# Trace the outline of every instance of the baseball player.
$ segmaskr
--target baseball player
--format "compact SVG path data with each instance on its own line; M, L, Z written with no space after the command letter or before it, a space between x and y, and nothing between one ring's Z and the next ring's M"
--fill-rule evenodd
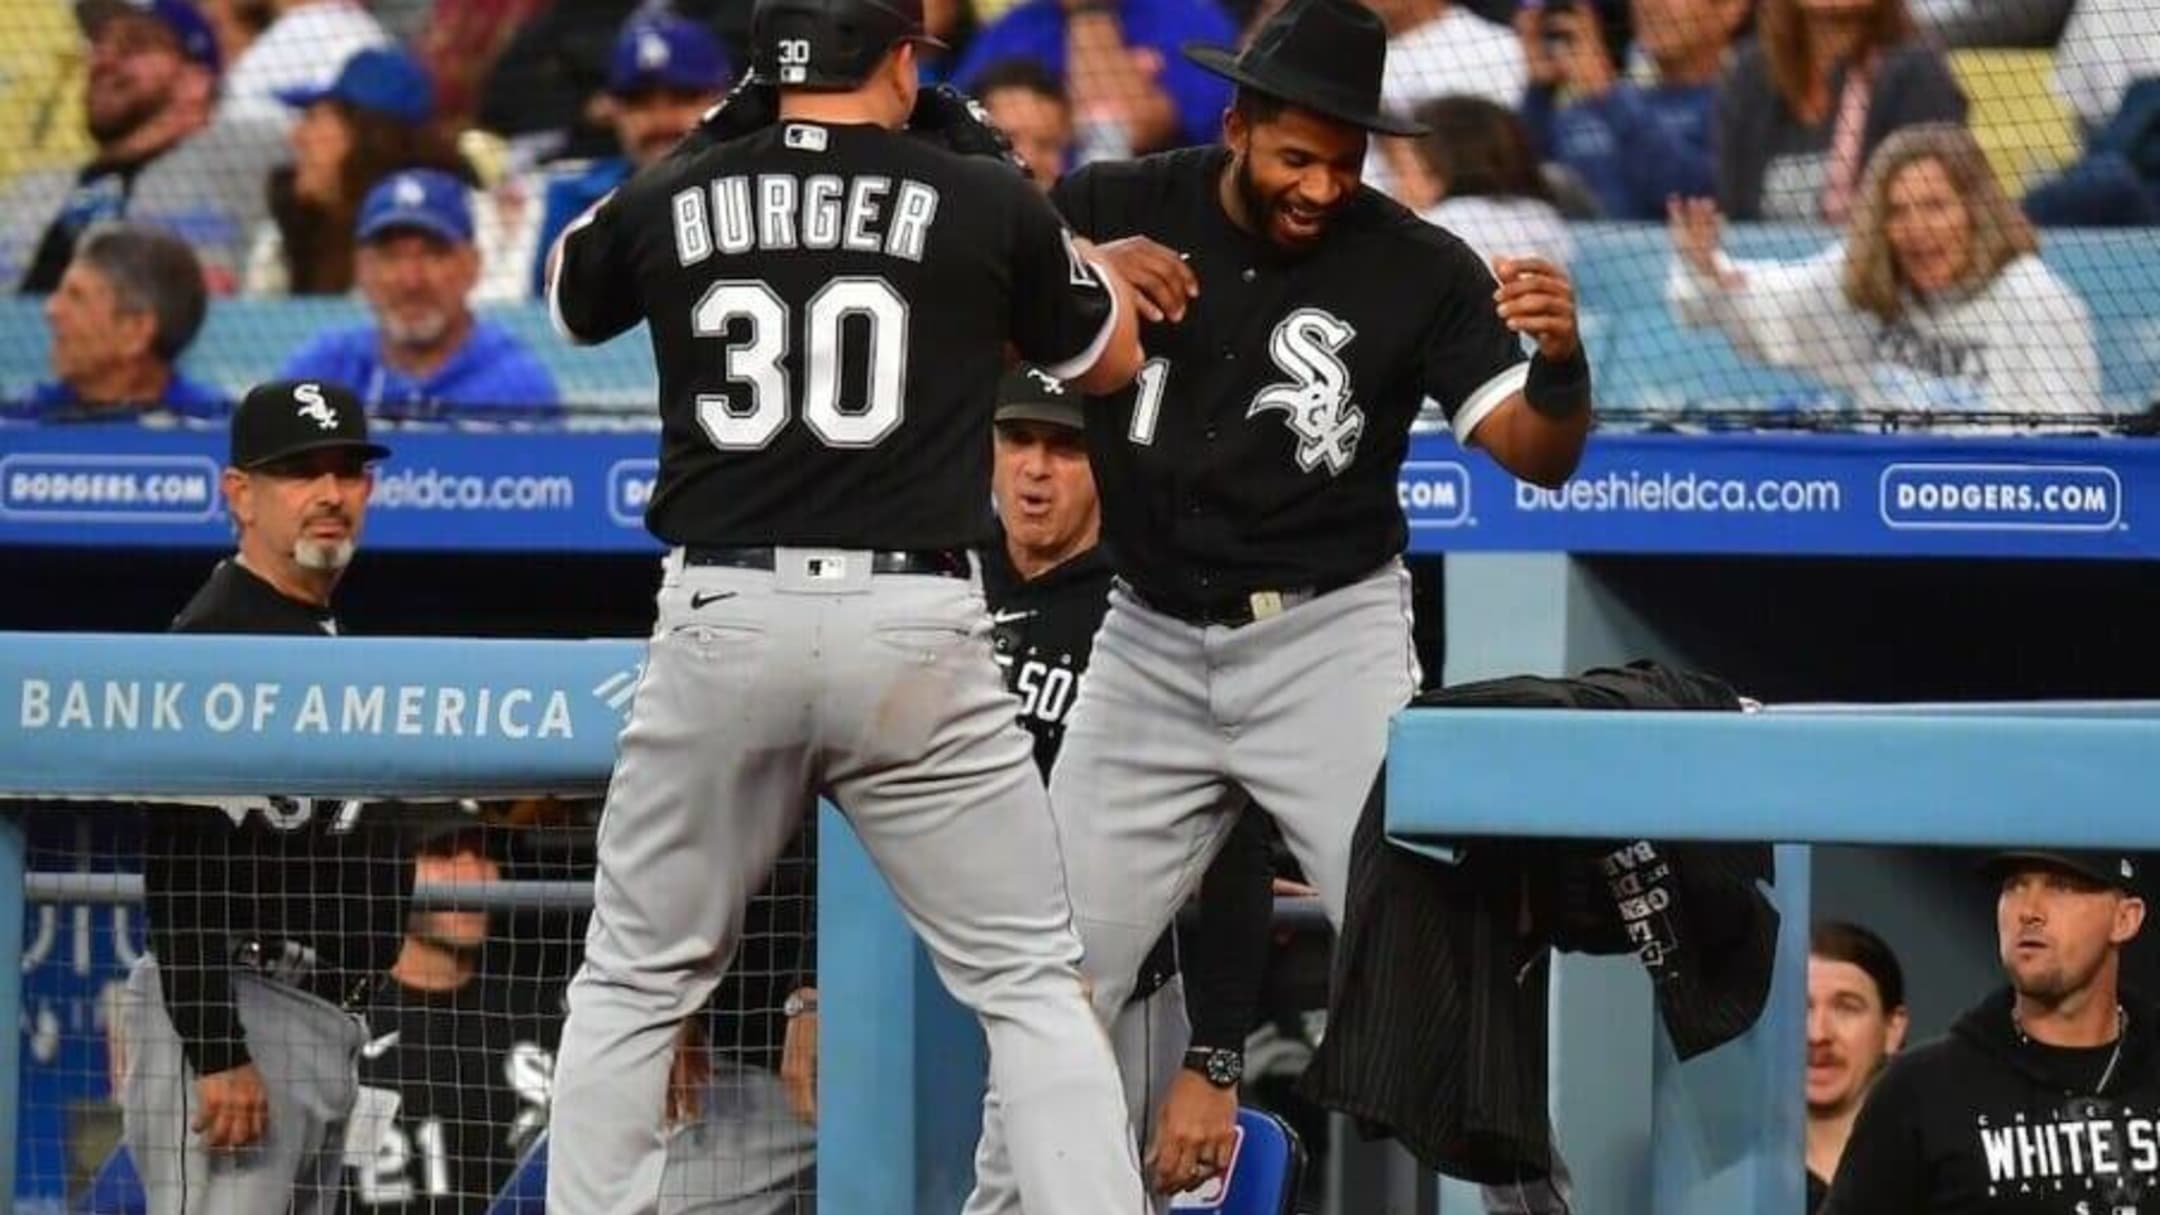
M1291 0L1239 53L1192 47L1189 56L1238 84L1221 145L1084 168L1060 182L1053 199L1141 296L1149 360L1131 388L1091 406L1087 433L1118 581L1053 774L1051 795L1094 998L1106 1019L1122 1005L1148 949L1214 856L1237 808L1249 800L1270 812L1339 929L1354 826L1381 769L1388 722L1419 687L1396 477L1420 403L1435 400L1460 438L1520 477L1555 486L1573 472L1591 419L1590 386L1567 276L1543 260L1499 258L1490 269L1462 243L1359 182L1368 133L1419 134L1379 109L1386 36L1378 18L1357 0Z
M820 793L843 809L957 998L982 1018L1004 1108L1010 1162L1031 1211L1136 1214L1146 1205L1109 1042L1087 1006L1046 796L989 649L989 625L968 543L978 535L989 479L988 419L1007 346L1089 393L1121 388L1140 364L1135 308L1009 160L954 154L953 127L983 129L956 93L919 90L915 48L927 40L916 0L760 0L752 16L752 79L776 93L777 121L740 137L694 136L571 225L557 243L548 299L559 330L573 342L603 342L645 321L657 359L662 421L660 469L646 524L668 547L646 666L623 737L599 833L595 901L553 1091L549 1208L561 1215L652 1212L660 1188L662 1100L674 1027L702 1004L735 950L743 904Z
M150 1215L212 1211L242 1215L337 1211L345 1124L357 1097L355 1066L366 1035L361 1011L397 949L410 869L398 843L372 840L360 831L356 804L279 798L249 808L157 807L145 875L150 950L129 976L123 1019L122 1136L144 1185ZM350 391L328 382L265 383L247 394L231 423L231 456L221 484L240 542L172 623L174 633L335 635L330 596L354 555L372 485L371 463L389 453L369 438L366 416Z

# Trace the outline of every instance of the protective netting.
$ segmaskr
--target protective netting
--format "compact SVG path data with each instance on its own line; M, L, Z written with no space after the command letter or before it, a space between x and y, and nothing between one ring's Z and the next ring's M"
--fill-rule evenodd
M249 1149L260 1157L305 1156L295 1200L332 1186L344 1190L347 1211L482 1212L516 1186L546 1126L549 1083L590 905L595 802L567 798L498 803L364 804L296 801L262 805L235 821L219 808L45 805L24 817L31 845L24 965L24 1071L15 1211L117 1214L147 1210L147 1191L184 1183L207 1137L231 1132L220 1116L204 1116L203 1078L252 1064L272 1095L265 1125ZM663 1210L790 1213L814 1209L814 1127L790 1109L779 1075L787 994L815 981L808 949L814 886L807 840L797 840L750 907L737 964L698 1018L679 1061ZM360 1090L349 1121L326 1122L306 1105L339 1108L339 1079L356 1058Z
M2159 24L2138 0L1374 0L1390 34L1383 104L1434 133L1374 144L1365 178L1488 254L1543 254L1574 270L1607 422L1909 427L1929 419L2110 423L2152 405L2160 361L2151 323L2160 277L2146 226L2160 216ZM80 24L64 0L16 0L0 22L0 281L26 289L0 306L0 396L20 402L54 379L89 393L133 312L148 314L204 397L227 398L283 369L330 376L338 367L334 329L366 322L370 305L422 328L467 297L540 365L483 376L435 407L627 407L651 400L652 370L639 340L576 356L548 332L536 264L550 234L684 129L745 61L749 0L681 0L682 23L625 0L170 0L89 7L137 15ZM1237 0L1122 0L1112 5L936 0L927 20L954 48L925 57L926 74L974 89L1049 181L1061 167L1216 138L1230 86L1182 57L1185 41L1238 41L1276 7ZM459 276L384 285L353 239L368 188L416 165L443 168L473 186L469 221L476 264ZM201 335L186 341L191 272L137 243L102 249L105 284L45 302L88 223L121 217L178 234L196 254L211 301Z

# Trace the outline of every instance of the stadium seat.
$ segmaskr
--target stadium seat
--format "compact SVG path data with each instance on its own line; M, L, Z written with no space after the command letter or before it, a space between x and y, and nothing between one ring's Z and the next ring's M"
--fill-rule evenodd
M546 1208L548 1133L543 1129L528 1147L515 1169L486 1209L485 1215L543 1215Z
M1237 1120L1237 1137L1229 1166L1224 1175L1173 1199L1172 1210L1214 1212L1218 1215L1293 1215L1306 1160L1305 1150L1293 1127L1273 1113L1241 1106Z
M75 1215L144 1215L147 1209L147 1196L125 1145L116 1145L98 1168L84 1192L71 1207Z
M1985 152L2005 193L2013 199L2022 197L2025 188L2077 158L2081 144L2071 112L2053 89L2054 55L2050 50L1972 48L1950 52L1952 71L1971 104L1967 123Z

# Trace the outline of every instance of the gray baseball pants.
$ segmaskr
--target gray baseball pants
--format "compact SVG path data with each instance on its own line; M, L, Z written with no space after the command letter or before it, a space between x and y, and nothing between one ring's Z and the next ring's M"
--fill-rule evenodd
M994 663L980 584L949 577L871 574L865 552L781 549L775 572L684 565L678 552L666 560L654 632L600 823L595 901L553 1088L549 1200L551 1215L651 1215L659 1199L665 1153L659 1126L676 1026L703 1005L736 949L743 907L820 793L836 802L879 867L951 993L982 1020L1004 1112L1003 1130L1021 1195L1037 1215L1138 1215L1146 1206L1109 1039L1087 1006L1055 834L1027 738Z
M1383 761L1390 718L1410 700L1420 679L1410 629L1410 587L1401 563L1392 562L1364 579L1242 628L1197 626L1153 610L1122 586L1115 588L1051 775L1051 799L1094 1002L1107 1024L1122 1007L1149 948L1197 886L1247 798L1273 814L1333 925L1341 926L1353 830ZM992 1093L978 1162L995 1158L1003 1093ZM1011 1203L979 1188L966 1215L1018 1215ZM1128 1111L1136 1128L1154 1111Z
M240 1149L211 1151L191 1125L197 1109L195 1079L162 998L156 961L145 956L130 972L122 1011L125 1057L122 1084L123 1140L146 1190L148 1215L335 1215L341 1209L344 1136L358 1092L357 1059L366 1037L365 1021L309 994L244 970L232 974L235 1002L254 1064L262 1075L269 1105L265 1133L256 1144Z

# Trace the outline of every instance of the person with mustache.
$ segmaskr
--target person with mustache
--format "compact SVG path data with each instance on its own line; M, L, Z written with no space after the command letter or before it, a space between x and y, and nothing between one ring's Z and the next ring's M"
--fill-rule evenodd
M1820 1208L1870 1086L1902 1045L1909 1027L1902 970L1888 944L1870 929L1849 922L1828 920L1813 925L1809 955L1806 1033L1806 1151L1808 1211Z
M380 418L468 416L543 418L556 416L560 399L553 378L536 354L509 329L475 315L468 300L481 270L468 187L457 177L436 169L412 169L392 175L370 190L359 211L357 271L360 289L376 319L375 323L324 333L295 353L283 367L283 378L328 380L353 386L363 404Z
M621 154L599 160L573 162L568 170L551 175L544 188L543 210L532 273L532 292L536 297L544 294L545 253L570 223L638 171L656 162L697 126L703 113L721 97L733 77L726 53L711 27L664 9L636 14L623 25L614 45L605 90L598 103L615 132Z
M155 848L146 850L144 878L149 950L130 974L121 1015L123 1140L144 1187L149 1215L204 1211L249 1215L337 1209L342 1129L357 1097L352 1069L367 1032L361 1013L396 954L411 862L349 803L277 797L240 805L155 807ZM230 460L221 487L239 543L174 619L173 633L330 637L340 633L331 598L355 554L373 484L373 465L390 453L370 438L365 414L350 391L330 382L264 383L248 393L232 418Z
M1382 111L1386 32L1378 16L1354 0L1294 0L1260 28L1244 52L1188 46L1193 61L1236 82L1220 145L1080 168L1052 191L1060 210L1135 289L1149 357L1132 388L1090 402L1086 435L1117 581L1051 777L1051 798L1097 1013L1108 1023L1132 992L1142 960L1224 844L1247 801L1273 817L1338 931L1345 911L1353 832L1381 771L1389 722L1420 686L1403 552L1409 532L1396 488L1412 422L1430 398L1460 438L1520 478L1555 487L1572 475L1590 425L1591 385L1568 275L1542 259L1480 256L1360 181L1370 131L1415 136L1422 129ZM1217 1152L1196 1152L1186 1168L1198 1180L1228 1164ZM1012 1211L979 1188L967 1215ZM984 1153L993 1150L1000 1122L987 1117Z
M2160 1009L2121 984L2122 950L2141 930L2146 910L2138 858L2109 850L2027 849L1994 854L1983 869L1996 883L1997 950L2007 983L1961 1017L1944 1038L1901 1052L1875 1083L1859 1113L1822 1210L1827 1215L2101 1215L2152 1209L2160 1183Z

